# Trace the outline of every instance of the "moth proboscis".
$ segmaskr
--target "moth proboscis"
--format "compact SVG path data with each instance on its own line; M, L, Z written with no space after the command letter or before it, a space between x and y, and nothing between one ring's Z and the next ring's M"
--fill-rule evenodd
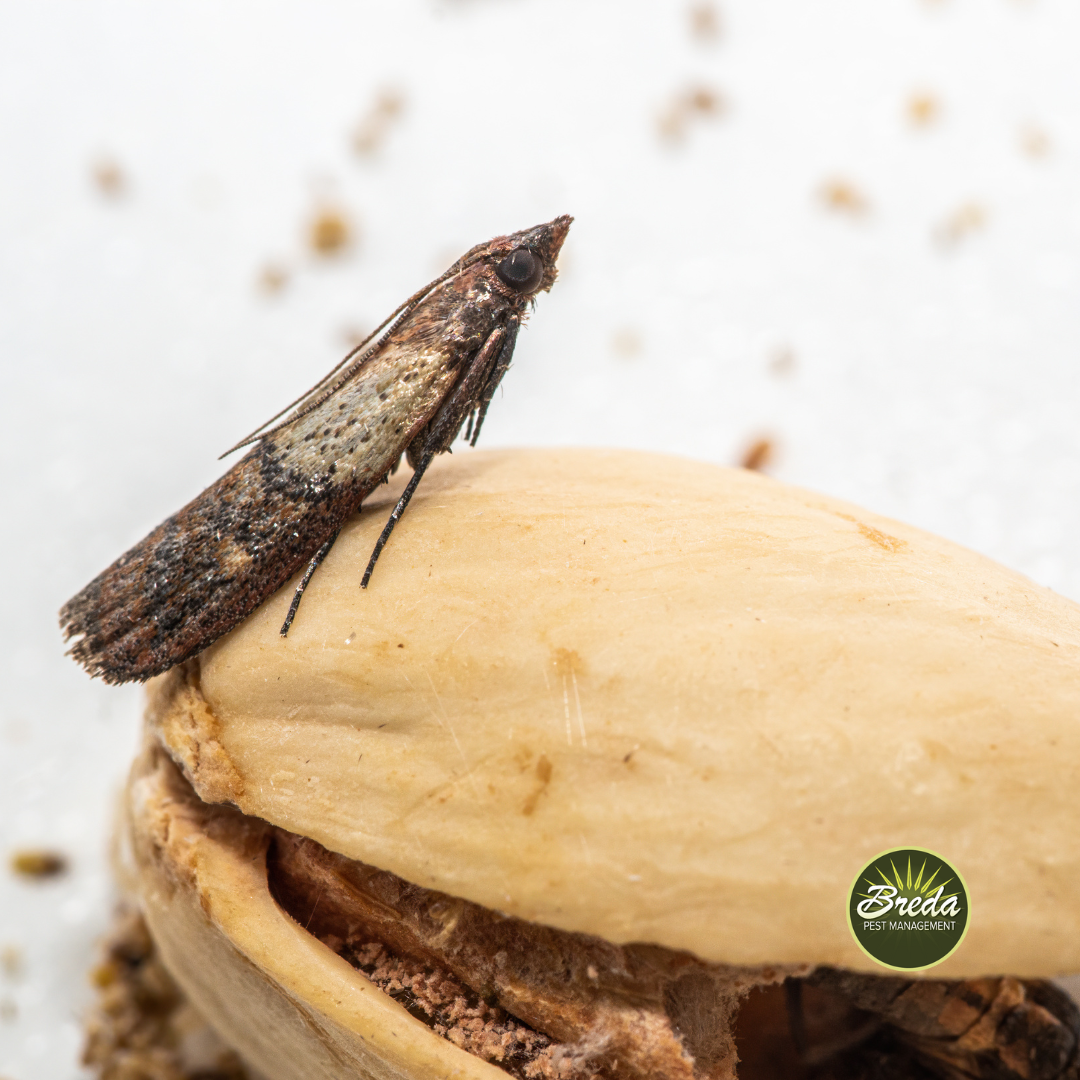
M511 361L519 328L537 294L555 284L557 258L573 218L561 215L550 222L475 246L435 280L411 296L315 386L227 452L255 444L224 476L113 563L63 607L59 617L66 639L76 639L69 653L93 675L111 683L143 681L197 654L235 626L307 564L280 633L287 634L306 587L346 521L405 455L414 472L377 542L361 583L366 588L377 558L433 458L448 449L464 425L466 438L475 445L492 398Z

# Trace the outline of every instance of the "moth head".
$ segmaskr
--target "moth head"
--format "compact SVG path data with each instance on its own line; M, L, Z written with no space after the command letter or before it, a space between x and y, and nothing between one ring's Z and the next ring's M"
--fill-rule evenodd
M544 224L492 241L487 249L495 274L503 286L519 296L528 297L539 291L548 291L555 282L557 259L573 218L564 215Z

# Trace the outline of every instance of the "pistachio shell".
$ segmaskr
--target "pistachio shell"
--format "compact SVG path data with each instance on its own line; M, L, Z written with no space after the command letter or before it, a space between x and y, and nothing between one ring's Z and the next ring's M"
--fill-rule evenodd
M150 929L168 968L187 995L226 1040L270 1080L404 1080L437 1077L449 1080L506 1080L506 1073L444 1040L282 912L268 892L265 857L269 830L261 823L199 804L162 752L151 744L135 762L128 790L128 826L139 894Z
M646 940L727 964L812 963L879 971L852 941L845 918L848 891L860 868L885 848L918 845L944 855L965 877L973 911L964 943L933 975L946 979L1002 972L1031 977L1080 969L1080 608L982 557L921 531L754 474L637 452L560 450L463 454L433 467L386 549L366 592L358 583L397 487L347 527L311 583L288 639L278 635L292 592L284 589L186 670L170 673L154 686L151 720L200 793L411 880L524 918L622 943Z

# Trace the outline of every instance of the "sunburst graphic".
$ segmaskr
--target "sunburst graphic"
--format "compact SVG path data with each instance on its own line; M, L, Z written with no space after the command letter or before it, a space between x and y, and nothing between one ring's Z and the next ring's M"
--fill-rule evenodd
M916 879L912 881L912 866L910 853L907 862L906 883L890 857L890 864L897 889L905 899L910 899L914 894L925 895L929 893L934 880L945 864L939 863L924 884L922 880L928 860L924 858ZM878 873L885 885L892 887L893 882L875 862L870 865ZM942 901L951 897L959 898L959 891L945 894L941 897ZM858 896L873 900L873 895L869 893L859 893ZM870 877L864 878L868 886L876 884ZM950 877L942 884L945 888L954 880Z
M957 948L966 933L968 922L968 893L959 873L941 856L923 849L903 848L883 852L865 866L852 885L848 907L849 927L861 949L883 966L904 970L925 968L941 962Z

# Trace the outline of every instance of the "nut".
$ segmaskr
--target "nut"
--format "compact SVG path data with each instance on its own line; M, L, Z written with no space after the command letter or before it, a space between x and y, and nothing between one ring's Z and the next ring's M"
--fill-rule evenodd
M436 1036L274 903L264 863L277 829L417 885L516 919L630 949L639 942L692 954L709 979L754 968L759 983L819 965L878 973L849 935L842 913L853 876L879 851L904 843L942 852L963 871L975 911L964 944L933 973L936 978L1043 977L1080 969L1080 849L1076 849L1075 764L1080 758L1080 608L992 562L918 530L754 474L645 454L605 451L478 452L431 469L364 594L358 580L394 494L346 528L312 582L288 639L277 636L292 591L286 588L198 659L152 683L148 748L131 786L133 834L146 916L177 979L245 1056L270 1076L506 1075ZM185 774L171 774L160 745Z

